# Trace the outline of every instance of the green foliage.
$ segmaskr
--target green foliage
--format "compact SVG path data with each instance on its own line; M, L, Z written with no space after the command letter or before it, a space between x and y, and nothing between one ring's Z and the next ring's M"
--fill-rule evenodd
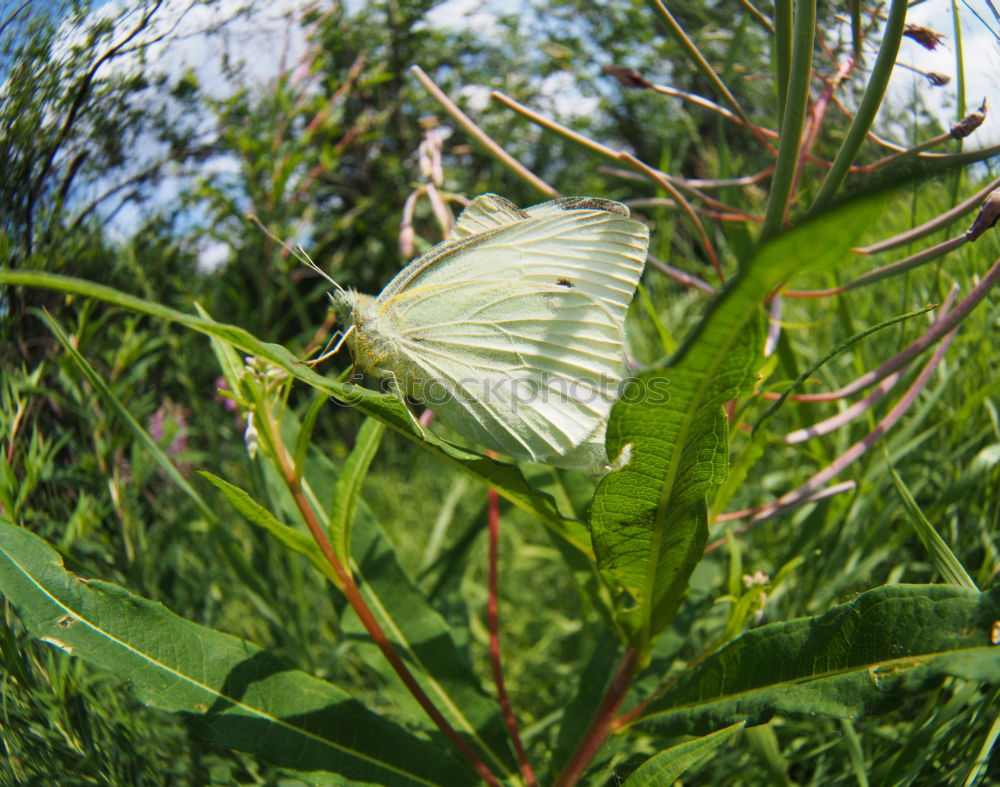
M799 396L844 387L933 329L922 308L970 293L1000 252L995 236L953 246L945 265L881 270L853 249L940 216L974 189L962 167L990 152L878 163L887 153L866 140L875 108L891 134L896 113L882 99L905 4L893 3L892 23L864 11L779 1L770 9L708 5L666 9L658 2L528 4L487 24L441 25L432 1L312 7L299 66L261 85L226 64L234 91L209 98L192 71L166 78L143 61L162 4L153 1L100 18L74 4L61 24L34 5L5 10L0 192L0 588L0 783L280 783L475 784L488 772L501 784L529 784L499 698L504 690L538 784L985 784L998 779L997 738L1000 427L995 303L988 296L962 314L954 341L928 380L908 369L848 423L849 408ZM418 63L508 154L561 191L626 199L651 226L652 253L689 276L728 283L712 299L665 276L652 260L628 331L644 369L612 413L608 459L621 465L601 479L479 455L436 428L419 426L400 400L345 382L331 361L307 365L335 331L321 279L275 238L301 243L337 281L373 293L410 254L441 237L440 213L487 189L531 205L540 195L458 126L408 73ZM591 144L477 98L487 85L591 139ZM828 83L854 46L882 42L882 55ZM897 187L828 209L838 198L888 178ZM785 437L835 415L842 423L795 445ZM108 224L121 204L143 216L126 234ZM907 126L921 143L935 124L919 106ZM820 92L830 85L856 119L832 115ZM169 168L177 198L152 203ZM791 298L787 287L825 288L824 298ZM674 180L650 175L617 152L621 148ZM500 521L498 555L487 545L485 524ZM196 264L209 245L221 251L212 270ZM712 99L723 111L679 97L678 90ZM764 359L765 328L782 330ZM763 395L791 393L773 413ZM487 626L499 606L499 644ZM157 151L136 169L135 150ZM252 212L274 237L246 223ZM828 497L832 480L854 484Z
M631 774L625 783L629 787L651 787L672 785L692 766L720 746L727 742L743 724L737 723L690 741L673 746L659 753L645 762Z
M161 605L147 601L109 583L83 580L63 570L57 552L22 528L0 523L0 553L4 558L0 573L7 598L25 612L25 623L37 637L69 653L85 652L90 662L118 675L146 705L192 717L196 728L218 745L251 751L292 771L319 772L314 784L339 781L323 774L330 773L387 784L473 784L463 770L429 745L364 708L348 694L284 664L245 641L198 626L175 615Z
M745 634L686 673L677 683L643 709L636 723L669 734L702 734L739 720L756 725L768 720L776 713L813 714L850 718L879 713L898 707L904 697L918 689L938 685L943 675L994 684L1000 677L1000 665L990 633L1000 610L1000 593L982 594L948 585L896 585L877 588L820 616L761 626Z
M871 217L871 200L858 201L803 225L762 246L712 304L694 334L665 368L640 376L634 384L641 397L627 391L613 412L608 431L609 456L628 449L632 457L625 467L604 477L595 494L591 510L591 529L598 565L612 586L618 585L628 592L629 609L620 616L631 644L645 652L676 612L686 590L691 572L701 559L707 537L706 495L725 478L728 468L728 419L723 410L725 403L751 393L762 345L760 303L773 288L805 265L819 270L832 265L857 242Z

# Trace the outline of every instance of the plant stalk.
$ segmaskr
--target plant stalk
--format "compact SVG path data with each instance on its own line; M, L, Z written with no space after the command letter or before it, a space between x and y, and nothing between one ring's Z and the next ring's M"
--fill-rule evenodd
M623 656L600 705L588 728L566 766L554 783L554 787L569 787L575 785L612 730L616 714L632 681L638 661L638 649L628 648Z
M506 689L502 668L499 631L498 561L500 520L499 495L494 489L488 489L488 594L487 611L489 634L489 647L494 680L504 719L511 737L527 787L537 787L537 780L523 745Z
M295 474L293 464L282 442L274 441L275 457L284 481L320 550L337 575L343 593L374 642L411 693L434 723L461 753L484 781L493 787L500 787L500 782L445 718L420 685L388 638L364 599L351 574L337 556L318 519L307 499Z

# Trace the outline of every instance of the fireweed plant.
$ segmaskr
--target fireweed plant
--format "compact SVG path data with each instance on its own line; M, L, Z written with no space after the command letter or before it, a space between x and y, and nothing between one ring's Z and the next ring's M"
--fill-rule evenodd
M678 102L755 145L767 166L736 177L687 179L576 132L496 90L491 97L519 117L590 151L609 181L632 189L631 209L651 225L651 251L630 327L644 353L609 420L606 454L619 465L599 479L499 461L434 430L431 409L414 418L399 397L303 362L322 350L334 326L328 321L307 350L297 355L244 329L85 280L4 266L0 279L8 288L43 288L176 324L208 337L221 371L218 408L241 420L261 500L202 456L197 480L175 457L187 421L176 404L143 426L80 350L77 336L46 311L38 312L68 362L149 467L188 498L260 599L286 590L265 583L226 531L237 514L267 533L272 549L298 554L333 587L333 610L344 642L370 670L356 680L318 664L308 673L244 639L199 625L124 587L67 571L56 548L24 527L25 500L53 454L51 444L22 440L34 374L5 375L0 587L32 636L121 677L143 704L184 717L215 746L241 750L311 783L572 785L617 779L632 787L667 784L740 744L757 752L776 779L787 769L774 724L806 718L839 720L855 771L894 785L919 779L922 760L907 748L879 762L866 762L852 721L908 706L918 723L933 726L932 711L910 703L995 703L1000 679L1000 603L995 524L980 523L978 565L967 569L925 507L895 465L929 435L921 424L943 384L935 382L971 314L989 308L1000 260L976 268L973 286L964 290L947 266L962 247L989 246L1000 207L1000 179L971 189L962 175L1000 150L960 150L986 117L985 100L942 135L908 148L872 130L904 35L937 47L941 34L906 23L905 0L869 13L856 2L829 33L817 27L815 2L776 2L771 17L745 3L756 27L772 37L776 106L767 125L741 103L736 78L722 76L665 5L654 0L647 19L674 41L706 88L704 96L662 85L623 65L605 66L605 79L670 113ZM502 651L503 567L501 528L505 511L547 528L550 559L564 564L578 593L584 644L559 674L561 703L524 725ZM417 464L452 469L487 501L452 549L430 554L421 578L404 568L363 493L387 429L411 441ZM880 517L876 503L903 509L908 537L922 544L926 583L904 585L895 574L876 586L845 585L814 595L808 615L781 619L782 601L807 586L810 563L862 559L809 534L818 515ZM418 152L419 182L404 203L399 244L405 258L446 235L467 196L445 188L448 153L440 125L431 124ZM560 192L514 158L415 65L410 76L440 106L442 116L546 199ZM928 783L982 781L1000 728L979 710L962 753L923 772ZM870 239L906 194L919 193L932 176L948 180L954 197L949 208L886 240ZM486 519L485 627L455 615L458 569ZM363 419L348 455L330 458L313 440L316 424L335 410L337 418ZM770 571L742 572L750 540L770 526L794 550ZM803 350L793 320L825 320L838 313L849 330L822 350ZM684 294L690 330L675 338L657 301L666 280ZM937 263L936 302L921 302L911 277ZM884 313L855 313L851 299L874 289ZM768 462L789 457L786 446L800 446L803 475ZM296 410L288 404L294 384L317 392L310 406ZM440 232L422 239L414 227L424 204ZM861 346L881 357L867 369L845 362ZM852 367L855 378L823 391ZM857 470L876 467L881 486ZM976 478L997 478L988 463ZM698 259L710 276L690 272Z

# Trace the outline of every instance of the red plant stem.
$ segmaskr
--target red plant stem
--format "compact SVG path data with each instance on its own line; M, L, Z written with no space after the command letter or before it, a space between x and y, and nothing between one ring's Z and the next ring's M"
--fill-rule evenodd
M707 294L713 295L717 291L712 286L695 276L686 273L661 261L654 254L647 254L647 262L658 269L670 278L680 284L686 287L693 287Z
M847 287L843 286L838 287L814 290L781 290L781 297L796 298L824 298L842 294L847 291Z
M634 719L639 716L652 701L666 692L681 679L685 673L692 670L716 651L721 643L717 641L706 648L686 665L684 669L670 678L654 692L650 694L636 706L626 713L614 720L611 726L611 731L616 731L631 724Z
M502 668L499 633L498 557L498 548L500 524L499 494L493 489L488 489L488 594L487 611L489 634L489 646L493 675L498 697L506 724L517 754L522 774L528 787L536 787L537 781L521 740L516 721L506 690Z
M484 781L494 787L500 787L500 782L445 718L411 673L377 621L364 599L352 576L337 556L311 506L306 499L284 446L278 443L275 452L283 478L313 537L341 584L341 590L374 642L411 693L431 719L468 761Z
M785 435L784 440L787 444L793 444L826 434L844 425L870 409L873 403L890 391L903 376L903 371L900 369L884 378L868 396L834 415L819 422ZM957 283L953 285L941 306L935 321L942 319L949 311L959 290Z
M761 522L788 512L796 508L856 489L858 484L853 480L838 483L824 488L814 493L798 498L792 503L781 506L771 503L721 514L713 520L712 524L726 522L753 517L751 522L734 530L729 531L726 536L720 537L705 547L704 554L708 554L725 545L730 537L742 535Z
M986 296L992 288L1000 279L1000 258L998 258L983 278L956 307L934 322L926 332L895 356L885 362L875 370L867 373L836 391L813 394L799 394L792 397L795 401L810 402L835 401L852 395L873 385L908 363L915 357L940 340L961 322Z
M753 518L736 532L742 535L764 520L802 504L847 489L842 484L824 490L824 485L863 455L895 425L925 387L947 351L957 329L952 329L907 391L890 411L866 437L852 445L838 458L808 479L805 483L770 503L747 512L753 514ZM705 553L711 552L725 544L727 537L723 536L706 546Z
M839 294L895 276L940 257L971 241L968 231L902 259L871 270L834 289L806 291L785 290L781 293L788 297L822 297Z
M872 245L854 250L857 254L872 254L892 249L916 241L930 234L974 209L995 189L1000 187L1000 176L958 205L926 222L905 232Z
M939 346L930 360L904 395L869 435L857 442L826 468L813 476L809 481L793 493L784 495L776 501L777 506L793 500L795 494L815 492L850 464L860 457L895 425L926 385L948 348L954 335L954 329Z
M553 787L570 787L576 783L592 759L603 744L614 726L616 713L632 681L638 661L638 651L634 648L628 648L624 654L601 703L585 734L565 767L555 782Z
M647 174L653 180L668 192L678 204L693 224L702 246L710 262L721 282L725 283L725 276L714 248L699 218L690 204L664 174L650 167L629 153L619 153L619 158Z

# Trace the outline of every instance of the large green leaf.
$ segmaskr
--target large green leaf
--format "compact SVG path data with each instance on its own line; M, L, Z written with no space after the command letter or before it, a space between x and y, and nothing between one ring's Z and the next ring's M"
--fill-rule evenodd
M557 533L584 553L590 553L589 537L582 523L561 517L550 497L538 493L529 486L518 468L461 448L439 438L430 431L420 432L398 397L374 392L358 386L337 382L319 375L281 345L263 342L242 328L178 311L93 282L45 272L0 270L0 283L44 288L81 295L176 323L223 341L245 352L273 363L299 380L376 419L448 462L457 466L497 491L514 505L539 517Z
M1000 615L1000 588L984 594L952 585L892 585L868 591L849 604L837 606L822 615L763 626L746 633L684 674L669 690L649 704L636 723L665 734L701 734L744 719L753 725L765 722L778 712L851 718L893 710L906 695L932 688L945 676L995 683L1000 682L1000 647L992 643L992 630Z
M64 569L59 554L41 539L22 528L0 522L0 586L34 636L121 677L143 703L162 710L184 714L213 744L247 751L316 783L340 783L342 778L385 785L475 784L475 773L434 746L367 710L357 700L333 685L290 668L251 643L206 628L176 616L160 604L138 597L114 584L80 578Z
M870 196L824 214L762 245L711 306L693 334L666 368L641 375L612 410L606 447L611 458L625 451L631 458L622 468L607 475L598 487L591 509L591 529L598 565L610 585L621 590L619 620L630 643L646 656L653 638L665 627L681 603L691 572L701 557L707 536L705 497L712 485L722 482L728 469L728 422L722 404L749 391L761 360L762 304L773 289L796 272L835 265L855 244L875 213Z

